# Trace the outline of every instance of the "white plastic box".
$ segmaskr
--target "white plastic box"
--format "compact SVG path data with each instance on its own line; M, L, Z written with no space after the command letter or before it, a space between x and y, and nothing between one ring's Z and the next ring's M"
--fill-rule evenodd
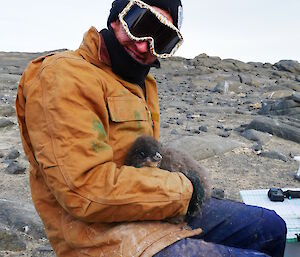
M240 195L244 203L249 205L253 205L262 207L273 210L280 216L281 216L286 223L287 227L287 244L285 253L284 257L300 257L300 242L296 239L298 239L297 235L300 235L300 199L286 199L282 202L274 202L270 201L267 195L269 189L261 189L259 190L244 190L240 191ZM300 188L284 188L283 191L288 190L293 190L300 191Z

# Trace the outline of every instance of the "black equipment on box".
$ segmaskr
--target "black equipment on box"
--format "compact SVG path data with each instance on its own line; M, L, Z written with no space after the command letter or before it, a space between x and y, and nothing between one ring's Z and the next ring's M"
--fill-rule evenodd
M300 198L300 191L286 190L288 191L285 191L283 192L285 197L291 199L296 198Z
M270 188L268 192L268 196L271 201L279 202L283 202L284 200L284 196L283 191L282 189L274 188Z
M290 190L283 191L282 189L278 188L270 188L268 192L268 196L271 201L278 202L283 202L284 200L284 198L292 199L295 198L300 198L300 191L296 191Z

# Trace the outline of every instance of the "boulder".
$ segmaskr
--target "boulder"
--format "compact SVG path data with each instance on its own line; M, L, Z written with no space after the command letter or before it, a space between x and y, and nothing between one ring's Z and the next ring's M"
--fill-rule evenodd
M8 154L7 154L5 159L7 160L11 160L16 159L20 156L20 152L16 149L11 150Z
M226 138L223 138L216 135L207 135L207 133L204 137L199 135L195 136L185 136L173 141L168 144L168 146L179 150L182 150L190 154L196 160L201 160L225 153L243 145L240 142Z
M26 170L26 167L21 164L17 161L13 160L15 161L11 161L8 166L5 170L5 173L10 174L24 174Z
M20 77L20 75L12 74L1 74L0 79L0 87L3 89L9 89L13 90L17 89L18 84Z
M11 230L14 231L24 232L29 235L36 239L46 238L43 225L33 206L33 205L5 199L0 199L0 223Z
M276 100L272 100L264 101L261 110L257 113L264 115L281 115L290 116L292 117L300 120L300 102L294 101L291 96L283 99Z
M294 91L290 89L285 89L287 90L279 90L267 92L263 94L263 97L269 99L279 99L288 97L292 96L292 95Z
M278 62L273 65L279 69L279 70L283 71L287 71L295 74L300 75L300 63L298 61L290 60L282 60Z
M268 158L281 160L285 162L289 161L288 160L287 156L284 155L275 151L267 151L265 152L261 152L260 155L262 157L266 157Z
M300 92L300 83L295 81L290 80L284 81L280 80L282 81L280 81L277 83L279 87L284 88L288 88L294 91Z
M264 132L268 132L269 133L285 139L300 143L300 131L299 124L295 123L289 122L284 121L277 118L273 118L261 116L259 116L253 120L247 127L247 129L253 129Z
M300 103L300 92L293 92L291 98L293 100L298 103Z
M14 123L8 119L4 118L0 118L0 128L2 128L14 125Z
M18 252L26 250L26 245L17 233L13 232L6 228L4 228L0 226L0 251L11 251Z
M0 116L6 116L4 117L14 116L16 113L14 108L13 107L13 106L6 104L4 105L0 105Z
M228 131L221 131L217 134L221 137L226 138L230 136L232 134Z
M215 57L209 56L205 54L201 54L195 57L195 58L191 60L191 64L197 67L200 66L202 66L210 68L214 68L218 65L217 64L221 62L221 58L219 57Z
M263 66L264 64L260 62L247 62L247 64L248 64L255 68L263 68Z
M246 63L243 62L238 60L232 59L224 59L221 64L224 68L224 70L228 70L229 69L233 71L242 72L247 72L251 70L252 70L252 66L250 64Z
M242 73L238 74L238 76L239 78L241 83L251 86L257 87L259 86L259 82L255 79L253 79L251 75Z
M264 144L268 143L271 139L271 135L266 133L261 132L253 129L246 129L241 135L247 139L250 140L258 142L262 144Z
M49 244L45 244L40 246L36 248L32 251L32 257L52 257L56 256L50 244L47 242Z
M238 93L247 91L246 90L246 86L247 87L245 84L238 82L230 82L226 80L225 81L221 81L217 83L217 84L213 90L213 92L221 93L224 94L230 92Z

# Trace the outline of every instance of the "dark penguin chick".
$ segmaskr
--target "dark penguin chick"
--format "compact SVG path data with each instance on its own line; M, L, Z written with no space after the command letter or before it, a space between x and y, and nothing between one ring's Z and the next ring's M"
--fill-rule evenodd
M198 197L196 198L197 202L192 204L195 206L194 215L201 213L201 209L203 202L209 198L211 194L211 186L210 179L208 173L205 168L201 166L198 162L193 159L187 154L181 151L161 145L159 142L152 137L145 136L141 136L136 139L130 149L126 158L125 163L127 165L137 167L142 167L146 166L153 167L158 167L162 169L167 170L171 172L180 172L184 174L187 178L197 177L199 180L199 187L196 191L200 192Z
M160 144L153 138L149 136L141 136L136 139L132 145L128 153L124 164L129 166L133 166L137 168L144 167L159 167L162 157L160 153Z
M160 164L160 168L166 170L173 172L180 172L184 174L188 178L192 181L191 179L196 178L200 179L198 184L197 182L197 188L194 188L194 190L197 194L197 197L191 200L190 204L194 207L190 216L196 216L197 214L201 214L202 210L202 206L205 201L211 197L211 184L210 177L207 170L202 166L198 162L192 158L186 153L170 147L161 146L161 150L160 152L163 157ZM195 183L193 186L196 187Z

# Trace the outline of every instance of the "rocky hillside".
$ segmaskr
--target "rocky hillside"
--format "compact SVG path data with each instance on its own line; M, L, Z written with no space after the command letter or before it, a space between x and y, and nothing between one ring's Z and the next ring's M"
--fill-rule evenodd
M161 113L161 142L171 145L185 151L206 166L212 176L213 184L220 196L240 201L239 191L243 189L254 189L274 187L300 187L300 182L293 177L298 167L293 157L300 154L300 64L295 61L282 60L274 64L253 62L246 63L231 59L222 59L201 54L193 59L187 59L176 57L161 62L163 68L151 70L158 82ZM32 205L28 180L28 165L23 152L16 120L14 103L18 81L27 63L43 53L8 53L0 52L0 256L55 256L45 236L43 227Z

